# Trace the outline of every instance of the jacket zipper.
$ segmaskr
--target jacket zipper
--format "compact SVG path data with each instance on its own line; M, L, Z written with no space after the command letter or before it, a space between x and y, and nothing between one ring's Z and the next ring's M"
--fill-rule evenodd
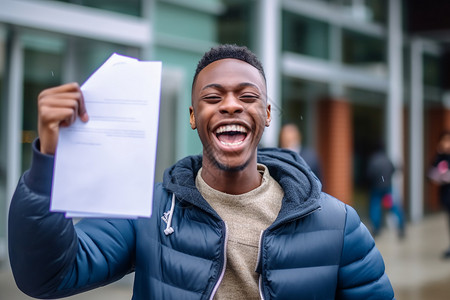
M224 257L222 270L219 278L214 287L210 297L209 299L212 300L216 293L219 287L224 275L226 267L227 259L227 250L228 230L226 222L224 222L225 232L225 236L223 256Z
M257 260L256 269L257 269L260 263L261 258L262 244L263 240L263 236L266 230L262 230L260 236L259 246L258 251L258 256ZM307 213L296 218L290 219L291 220L287 220L283 223L291 222L298 219L301 219L321 209L321 207L318 207L313 210ZM263 285L262 280L262 269L261 272L259 276L259 285L258 283L259 288L260 298L263 300L264 300L264 296L262 288Z
M264 300L264 297L262 291L262 276L260 273L259 278L259 284L258 282L260 296L261 300Z
M259 243L257 260L256 267L255 266L255 271L257 270L260 262L261 253L262 245L262 239L264 232L264 230L261 230L260 238ZM260 297L263 300L264 300L264 298L262 290L262 271L259 276L258 285Z

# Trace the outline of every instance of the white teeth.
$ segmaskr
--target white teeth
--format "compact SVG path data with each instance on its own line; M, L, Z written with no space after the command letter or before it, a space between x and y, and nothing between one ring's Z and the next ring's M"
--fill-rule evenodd
M221 141L220 141L223 145L230 146L236 146L241 144L242 143L244 142L242 141L240 141L232 143L228 143Z
M239 132L246 133L247 131L244 126L238 125L224 125L226 126L222 126L217 129L216 132L218 134L225 132Z

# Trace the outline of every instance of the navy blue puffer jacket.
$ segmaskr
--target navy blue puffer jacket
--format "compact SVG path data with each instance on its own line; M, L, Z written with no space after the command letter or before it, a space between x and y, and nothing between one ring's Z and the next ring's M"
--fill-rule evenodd
M17 284L22 291L33 297L52 298L71 295L113 282L130 272L136 272L132 299L212 299L224 272L225 263L226 225L202 197L195 186L195 177L201 165L201 156L186 157L165 172L163 183L155 185L152 217L133 220L85 219L75 225L62 214L49 212L49 197L51 189L53 157L40 154L35 145L32 168L22 176L11 204L9 220L9 249L11 266ZM258 161L267 166L271 174L284 189L285 195L279 215L275 221L261 236L259 261L257 271L260 275L260 291L262 299L394 299L394 293L384 270L383 260L369 233L353 209L321 191L320 184L298 155L289 151L273 149L259 150Z

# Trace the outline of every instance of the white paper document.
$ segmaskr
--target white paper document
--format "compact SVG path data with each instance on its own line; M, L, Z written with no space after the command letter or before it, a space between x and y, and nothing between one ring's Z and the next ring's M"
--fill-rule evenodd
M69 127L61 128L56 152L51 200L51 211L66 212L68 217L121 217L125 218L150 217L152 204L157 142L160 96L161 72L161 62L139 61L133 58L113 54L81 87L89 119L88 123L84 123L78 119Z

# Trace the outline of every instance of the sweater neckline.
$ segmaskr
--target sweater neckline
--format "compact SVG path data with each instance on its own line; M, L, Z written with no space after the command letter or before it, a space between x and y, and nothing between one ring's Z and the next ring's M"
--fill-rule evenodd
M268 168L262 164L257 164L258 171L262 176L262 180L260 185L256 188L248 192L241 194L235 195L222 192L215 189L210 186L205 182L201 176L202 168L198 171L195 181L196 186L199 191L205 199L218 199L226 205L230 205L243 207L244 206L250 205L254 202L252 200L257 198L256 195L266 192L269 187L270 174Z

